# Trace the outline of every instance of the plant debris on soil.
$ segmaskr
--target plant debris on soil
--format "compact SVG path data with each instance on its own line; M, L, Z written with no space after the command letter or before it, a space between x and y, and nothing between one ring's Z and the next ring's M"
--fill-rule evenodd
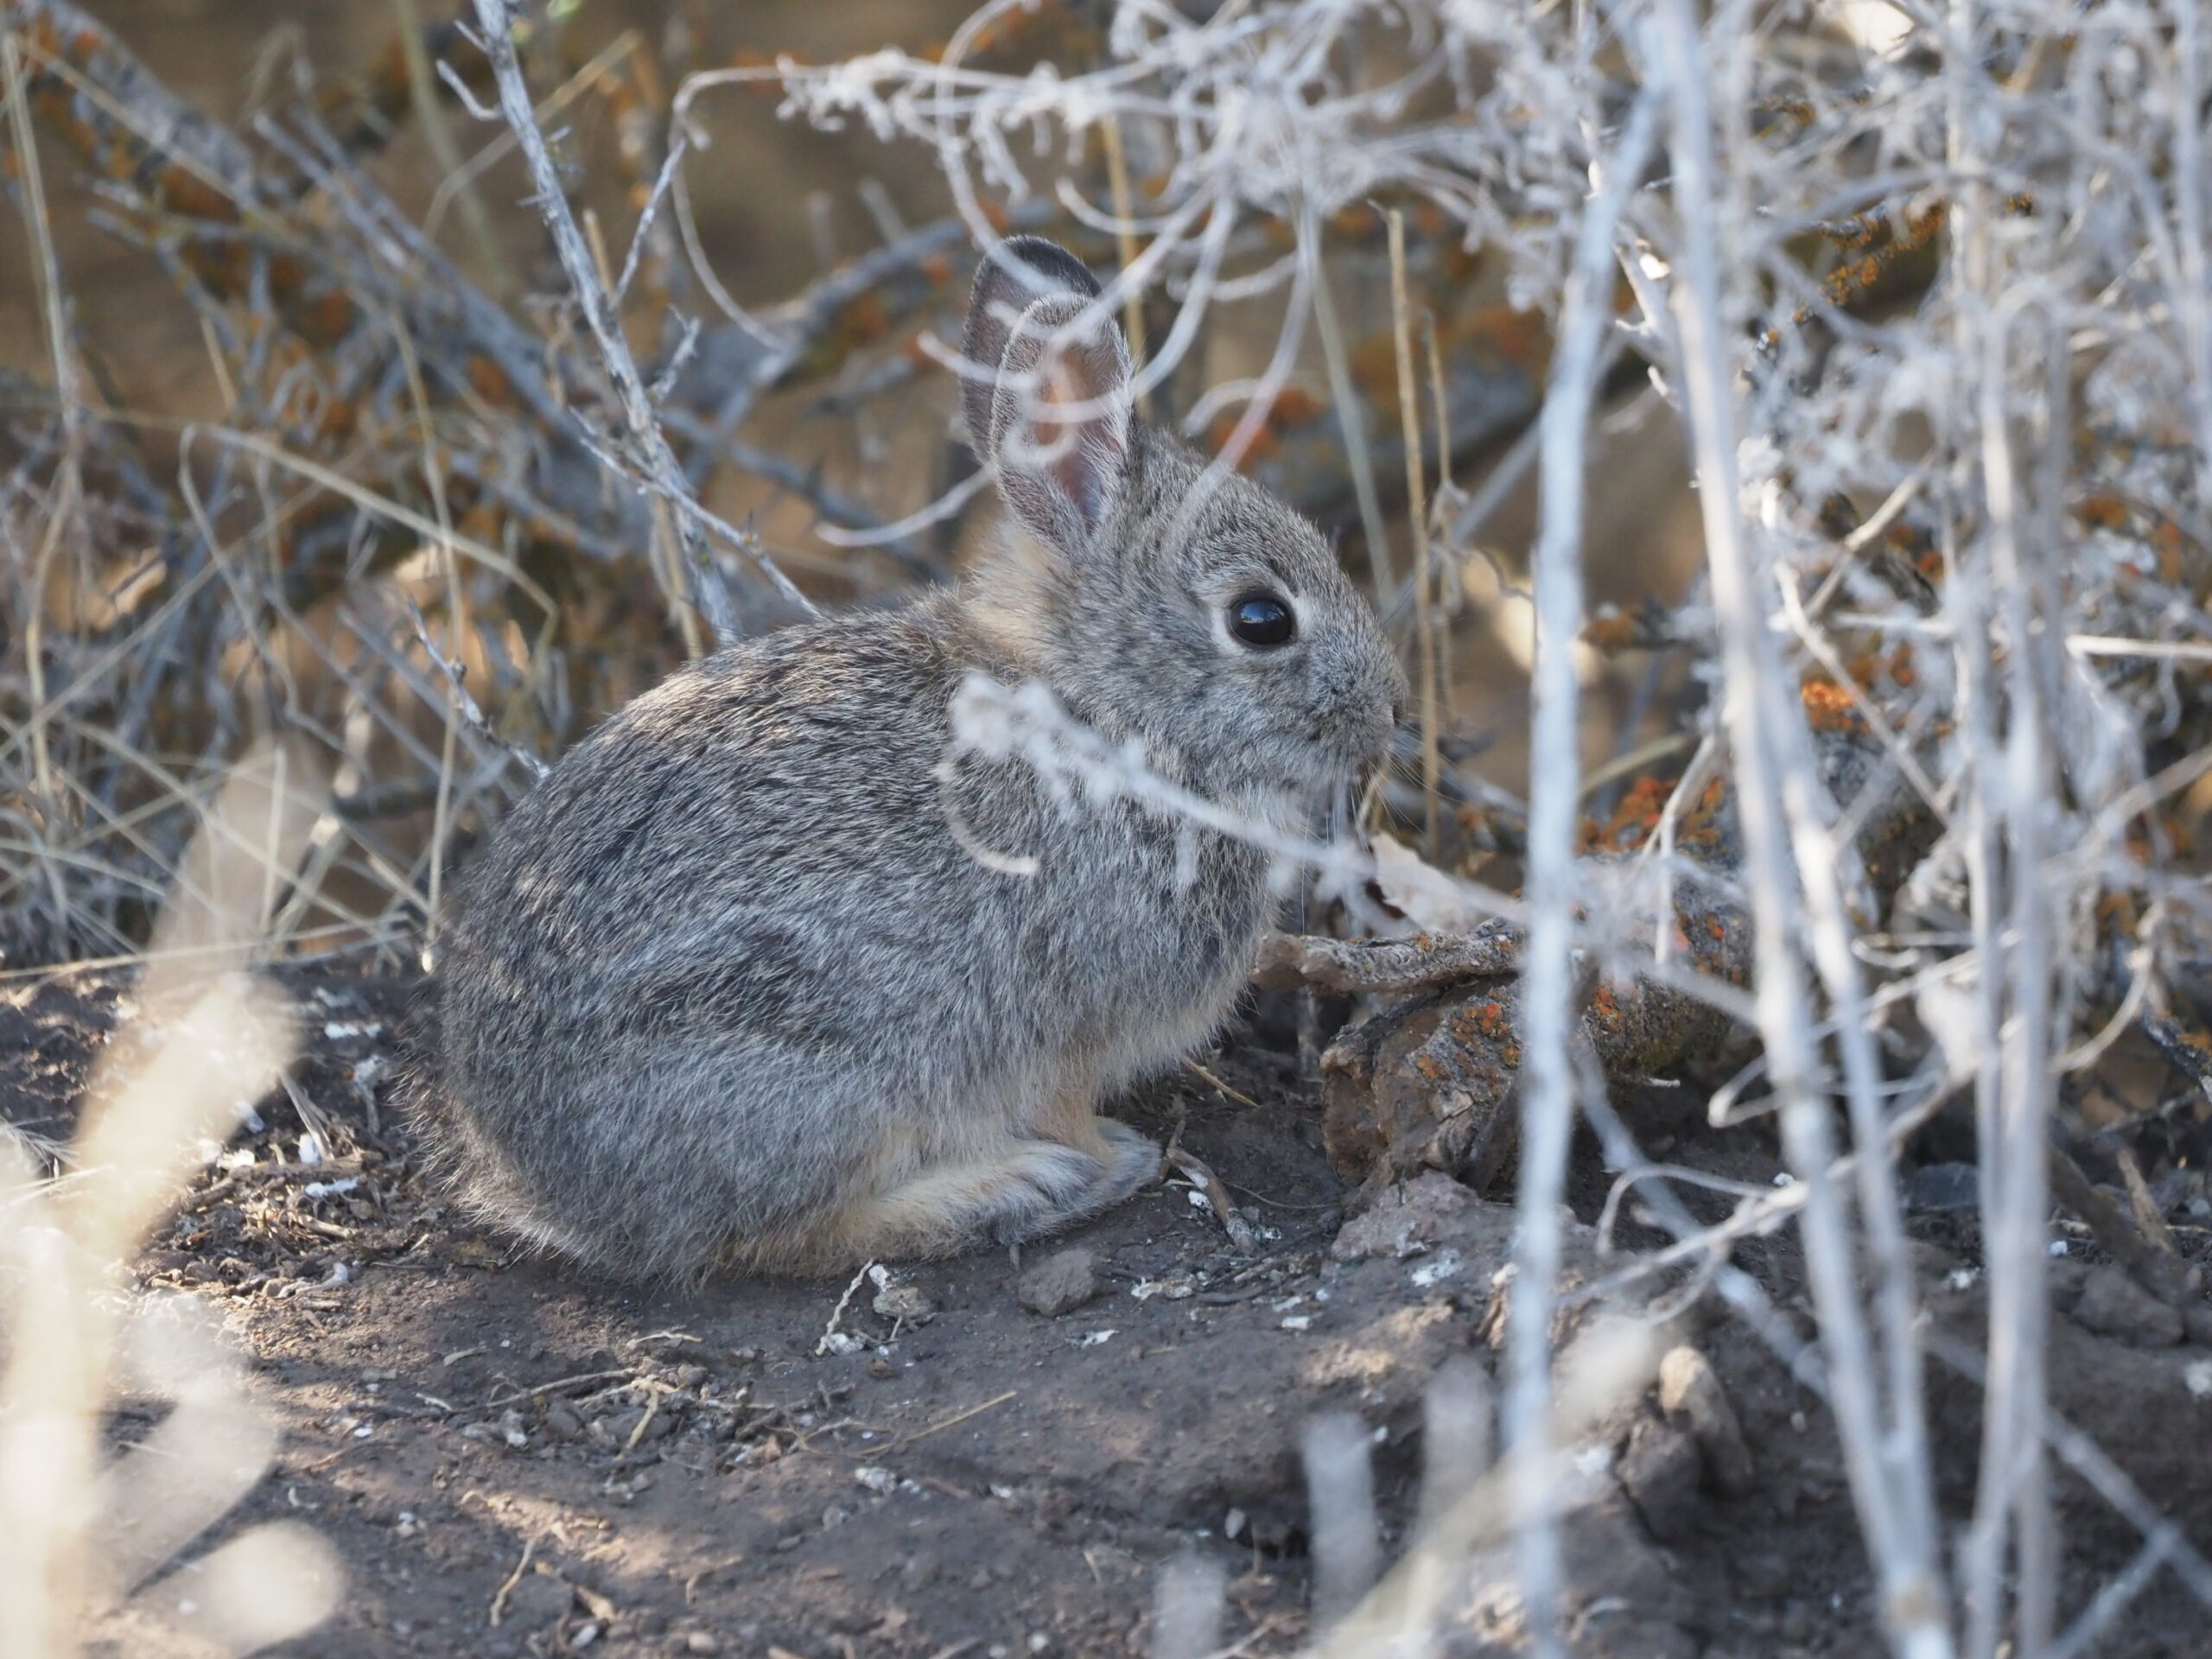
M1234 1243L1198 1180L1180 1175L1064 1241L931 1263L885 1263L848 1283L732 1281L648 1293L595 1280L466 1224L424 1181L389 1095L413 983L329 969L285 969L302 1021L303 1058L202 1172L137 1266L141 1283L199 1295L219 1307L284 1437L279 1460L224 1529L289 1516L322 1530L349 1573L340 1615L282 1652L349 1659L401 1654L730 1653L788 1658L1148 1653L1153 1585L1162 1565L1196 1550L1227 1571L1231 1642L1253 1655L1291 1652L1309 1635L1302 1430L1318 1412L1353 1411L1370 1427L1388 1551L1402 1546L1415 1509L1423 1388L1454 1355L1490 1364L1512 1211L1432 1171L1345 1218L1346 1190L1324 1154L1317 1084L1249 1024L1204 1065L1153 1084L1114 1109L1217 1176L1240 1225ZM1578 1654L1726 1656L1866 1654L1879 1645L1840 1456L1819 1398L1737 1325L1699 1307L1684 1324L1740 1430L1741 1456L1720 1455L1668 1389L1613 1414L1583 1459L1567 1534ZM2061 1409L2195 1539L2212 1536L2212 1470L2196 1452L2212 1404L2212 1358L2075 1246L2059 1278L2084 1321L2055 1320L2052 1393ZM83 969L0 995L0 1113L39 1146L63 1144L92 1059L131 1006L127 976ZM1942 1205L1923 1217L1932 1325L1972 1346L1981 1316L1968 1224ZM2069 1483L2062 1494L2070 1609L2140 1542L2102 1500ZM1938 1368L1933 1407L1947 1508L1970 1504L1978 1408L1973 1386ZM2103 1653L2177 1656L2202 1650L2195 1604L2171 1585L2149 1592ZM1778 1170L1770 1141L1686 1122L1675 1153L1755 1181ZM1738 1251L1800 1325L1789 1251ZM1468 1655L1515 1650L1471 1618L1451 1644ZM1594 1220L1607 1184L1592 1161L1575 1186L1581 1221ZM1591 1274L1597 1236L1579 1227L1570 1253ZM125 1401L114 1429L126 1437L148 1412Z

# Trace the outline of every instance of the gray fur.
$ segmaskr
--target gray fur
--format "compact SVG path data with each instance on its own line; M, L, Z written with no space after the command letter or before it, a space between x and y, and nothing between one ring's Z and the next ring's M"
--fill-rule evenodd
M1172 440L1123 419L1120 449L1078 427L1080 474L1001 450L1002 491L1013 512L1003 550L966 591L785 629L683 669L584 739L512 812L463 880L442 949L441 1043L428 1114L437 1150L474 1208L522 1236L620 1274L670 1275L731 1268L817 1272L1045 1235L1122 1199L1156 1172L1157 1148L1092 1112L1096 1103L1200 1043L1229 1011L1272 910L1264 857L1233 840L1192 832L1131 802L1063 807L1025 765L967 759L943 782L952 696L967 671L1050 683L1073 715L1113 739L1140 739L1154 765L1215 798L1262 811L1306 810L1381 755L1403 681L1375 620L1313 528L1240 478L1194 501L1202 462ZM1301 620L1294 645L1260 653L1230 639L1221 607L1255 586L1288 595ZM955 839L948 807L982 846L1038 861L1028 876L987 868ZM1000 315L996 340L1011 363L1023 333Z

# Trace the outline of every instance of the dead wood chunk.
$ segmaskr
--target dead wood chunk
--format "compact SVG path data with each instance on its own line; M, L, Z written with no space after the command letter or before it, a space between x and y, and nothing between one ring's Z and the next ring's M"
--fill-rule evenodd
M1666 1421L1645 1416L1636 1423L1616 1469L1617 1478L1656 1541L1663 1545L1675 1543L1688 1535L1694 1522L1698 1507L1701 1459L1700 1447L1691 1435Z
M1454 1173L1479 1191L1503 1171L1516 1142L1515 1114L1503 1108L1520 1062L1514 1013L1518 987L1501 986L1465 998L1421 996L1383 1012L1343 1034L1324 1058L1324 1146L1341 1177L1375 1192L1426 1170Z
M1503 1176L1516 1152L1518 1125L1510 1095L1522 1063L1519 983L1491 982L1408 998L1344 1033L1324 1057L1324 1145L1339 1175L1363 1189L1351 1202L1357 1211L1382 1186L1427 1168L1452 1173L1481 1193ZM1608 1075L1635 1079L1662 1074L1694 1057L1707 1061L1732 1054L1741 1037L1726 1016L1696 1001L1656 983L1635 981L1594 989L1582 1025ZM1688 957L1700 971L1740 985L1749 982L1748 928L1739 912L1710 906L1694 913L1686 906Z
M1090 1302L1101 1292L1096 1254L1088 1249L1074 1248L1058 1251L1039 1262L1024 1273L1017 1286L1017 1299L1023 1308L1044 1317L1058 1317Z
M1751 1491L1756 1479L1751 1458L1732 1407L1705 1356L1694 1347L1681 1345L1672 1350L1662 1358L1659 1376L1659 1403L1669 1421L1691 1436L1701 1455L1705 1469L1715 1490L1725 1496L1738 1497Z
M2070 1315L2082 1327L2138 1348L2166 1348L2179 1345L2184 1338L2184 1323L2180 1311L2152 1296L2120 1268L2107 1264L2094 1268L2088 1277Z
M1262 940L1252 970L1255 982L1266 988L1288 989L1304 986L1324 990L1375 995L1407 992L1474 979L1510 977L1518 971L1519 933L1501 922L1488 922L1469 932L1422 933L1411 938L1342 940L1324 937L1273 934Z

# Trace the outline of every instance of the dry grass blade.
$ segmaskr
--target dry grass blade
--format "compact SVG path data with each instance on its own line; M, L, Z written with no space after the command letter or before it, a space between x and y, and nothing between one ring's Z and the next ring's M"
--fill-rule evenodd
M190 875L157 932L173 955L148 970L142 1022L110 1047L89 1093L67 1179L40 1187L16 1159L5 1204L6 1369L0 1379L0 1506L15 1543L0 1560L0 1648L46 1659L67 1659L141 1579L168 1560L260 1478L274 1445L206 1337L156 1309L124 1310L116 1280L204 1147L226 1138L242 1109L271 1087L293 1046L290 1016L276 993L245 971L261 925L298 858L320 804L272 748L245 761L219 796L184 862ZM337 1569L319 1540L266 1529L242 1536L190 1570L211 1586L172 1637L194 1649L242 1653L311 1628L334 1605ZM124 1375L177 1402L156 1439L111 1466L99 1446L100 1412ZM123 1608L125 1623L175 1624L174 1598L159 1616L143 1604Z

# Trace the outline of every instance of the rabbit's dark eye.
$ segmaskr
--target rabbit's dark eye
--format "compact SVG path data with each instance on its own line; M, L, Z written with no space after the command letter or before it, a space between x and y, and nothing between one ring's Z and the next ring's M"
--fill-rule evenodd
M1288 644L1295 634L1295 621L1287 603L1273 594L1262 592L1247 594L1232 602L1227 612L1229 630L1240 642L1267 650Z

